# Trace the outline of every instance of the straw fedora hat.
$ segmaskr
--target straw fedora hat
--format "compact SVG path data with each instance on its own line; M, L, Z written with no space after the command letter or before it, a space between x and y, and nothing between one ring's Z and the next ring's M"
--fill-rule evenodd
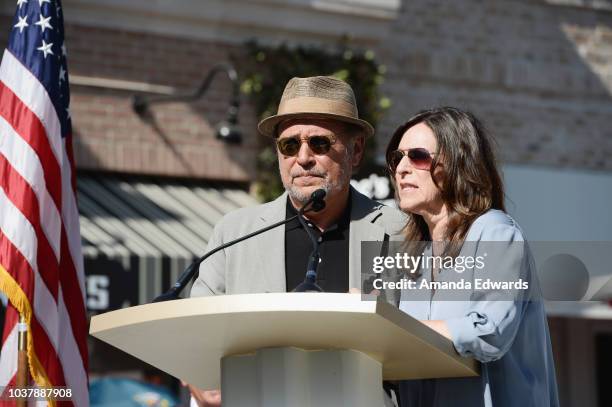
M261 134L270 137L276 137L277 126L283 121L298 118L331 119L356 125L362 128L366 136L374 135L374 129L367 121L359 119L357 106L352 88L344 81L328 76L318 76L303 78L294 77L287 83L280 101L277 114L264 119L258 124L258 129Z

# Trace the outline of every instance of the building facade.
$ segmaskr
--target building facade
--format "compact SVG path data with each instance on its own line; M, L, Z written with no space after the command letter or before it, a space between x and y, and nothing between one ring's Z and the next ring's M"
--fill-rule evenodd
M133 96L171 95L195 89L213 66L224 61L239 61L250 38L265 44L310 45L332 50L340 40L357 50L371 50L387 71L380 91L393 102L377 129L379 158L394 128L421 109L447 104L470 110L482 118L497 138L499 156L504 166L511 211L535 240L612 240L612 224L605 204L612 199L612 64L612 0L327 0L181 0L170 2L103 0L64 0L76 161L82 175L79 186L86 251L90 264L88 287L93 311L126 304L122 295L111 301L104 291L110 283L99 276L110 267L95 259L122 263L126 271L140 267L139 294L127 303L144 302L166 285L206 242L214 221L229 209L255 202L245 192L256 173L255 158L259 147L254 104L243 95L239 116L243 137L242 145L228 145L215 138L214 125L225 117L232 84L223 77L216 78L206 96L194 103L177 102L150 107L150 115L144 119L133 110ZM550 323L559 375L559 387L564 406L603 406L612 404L612 394L602 380L612 372L609 347L612 343L612 313L605 304L589 310L565 305L551 313ZM0 42L6 43L12 26L13 1L0 4ZM150 242L149 229L173 236L168 230L177 230L173 243ZM200 246L185 248L180 237L200 231ZM133 204L144 196L153 203L148 211ZM147 267L158 267L160 278L147 279ZM125 230L117 231L107 218L120 219ZM178 208L162 199L167 195L182 203ZM199 214L193 205L208 205L210 209ZM157 248L175 245L174 253ZM144 266L129 263L141 258ZM164 177L163 186L152 177Z

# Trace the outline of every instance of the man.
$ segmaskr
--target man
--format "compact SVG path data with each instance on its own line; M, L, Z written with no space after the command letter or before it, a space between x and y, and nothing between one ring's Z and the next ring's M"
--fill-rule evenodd
M325 208L319 212L306 213L307 225L320 241L321 262L318 267L318 283L326 292L346 292L361 288L361 241L383 241L398 233L405 224L404 214L369 199L350 186L350 177L364 155L365 137L373 135L374 129L366 121L359 119L353 91L347 83L331 77L292 78L286 86L279 105L278 114L262 120L258 126L259 131L276 142L280 174L286 192L274 201L254 207L237 210L225 216L216 226L207 250L292 216L305 204L315 190L322 188L326 191ZM307 233L299 222L295 221L239 243L212 256L200 266L199 275L192 288L191 297L221 294L292 291L304 278L307 261L313 247ZM214 392L199 392L192 390L195 398L203 405L218 405L219 395Z

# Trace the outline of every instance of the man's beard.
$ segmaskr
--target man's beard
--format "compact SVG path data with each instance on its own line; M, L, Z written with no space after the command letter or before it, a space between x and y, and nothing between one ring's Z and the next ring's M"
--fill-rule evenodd
M309 199L311 195L314 190L307 194L304 190L305 187L299 187L292 185L285 185L285 189L287 190L288 194L292 200L292 201L300 203L303 207ZM326 191L326 196L332 188L331 184L327 178L324 178L324 182L315 189L322 189Z
M284 180L282 181L285 189L292 200L303 205L310 199L310 196L314 190L308 194L300 190L300 188L292 184L293 179L298 176L305 176L307 175L320 177L325 181L316 189L324 189L327 197L331 193L338 192L345 188L350 184L350 180L352 173L352 167L351 163L354 152L355 144L351 142L346 148L346 155L341 170L340 175L335 182L330 181L327 173L323 171L314 169L310 170L295 171L290 173L290 177L289 184L286 184Z

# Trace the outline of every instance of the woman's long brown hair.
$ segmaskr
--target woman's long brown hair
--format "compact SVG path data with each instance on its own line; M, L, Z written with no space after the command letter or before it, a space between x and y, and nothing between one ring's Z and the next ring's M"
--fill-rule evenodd
M436 165L441 161L444 170L441 185L433 181L441 191L442 198L449 212L449 218L445 241L448 243L446 253L453 256L457 255L469 228L476 218L490 209L497 209L505 211L503 186L492 145L493 141L482 124L473 114L450 107L442 107L420 112L398 128L393 135L386 151L386 156L397 148L405 132L416 124L424 123L431 129L437 139L438 153L434 158L430 170L431 175ZM431 237L426 223L421 215L409 214L409 220L405 228L406 242L430 241ZM395 174L390 174L392 183L395 187Z

